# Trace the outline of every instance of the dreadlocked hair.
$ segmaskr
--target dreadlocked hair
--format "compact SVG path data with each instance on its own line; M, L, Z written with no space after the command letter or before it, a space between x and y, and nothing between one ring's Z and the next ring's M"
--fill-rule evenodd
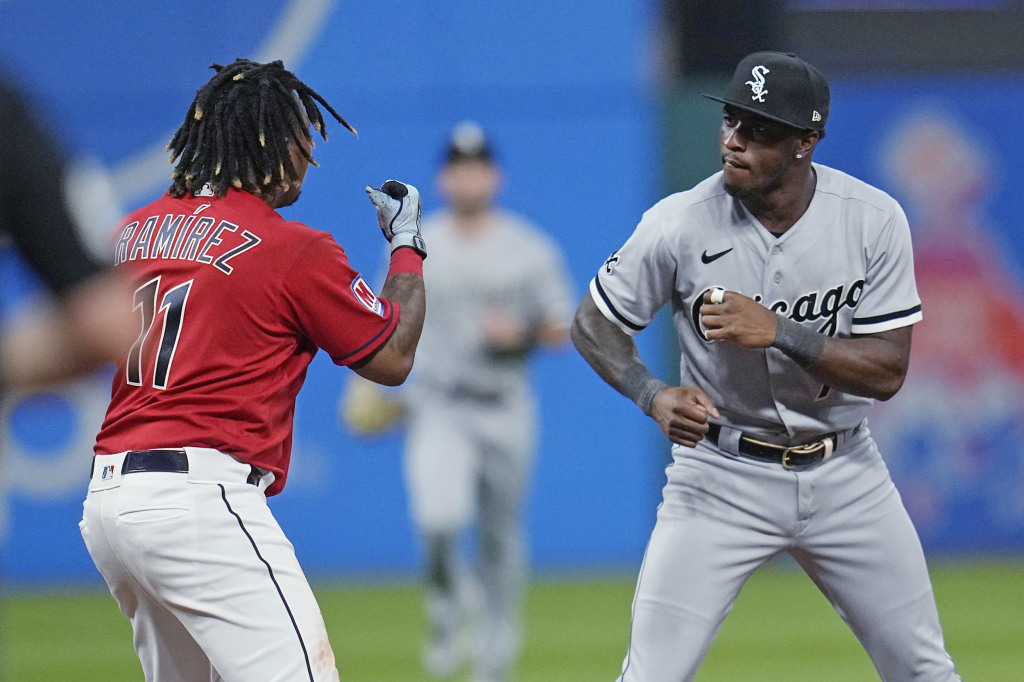
M175 197L197 192L208 182L216 196L224 196L231 186L261 196L271 196L279 187L287 190L290 184L301 180L291 161L288 142L292 139L310 164L318 165L303 145L297 144L301 136L313 144L309 128L310 123L327 141L327 131L318 103L349 131L356 133L355 129L318 94L285 68L280 60L262 64L241 58L229 65L211 64L216 74L198 90L185 118L166 148L172 152L171 163L177 161L168 193Z

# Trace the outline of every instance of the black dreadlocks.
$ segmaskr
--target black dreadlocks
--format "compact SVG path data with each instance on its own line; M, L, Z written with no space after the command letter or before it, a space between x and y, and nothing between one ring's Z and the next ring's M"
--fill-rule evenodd
M300 180L289 156L288 139L298 141L302 135L312 144L309 123L327 140L327 133L318 103L328 110L338 122L355 134L355 129L320 96L285 68L280 60L262 64L240 58L228 66L211 64L216 74L198 90L184 121L167 147L172 153L171 162L177 161L168 193L175 198L198 191L208 182L217 196L224 196L232 186L260 196L271 196L277 188L288 189L290 182ZM297 145L311 164L318 165L302 145Z

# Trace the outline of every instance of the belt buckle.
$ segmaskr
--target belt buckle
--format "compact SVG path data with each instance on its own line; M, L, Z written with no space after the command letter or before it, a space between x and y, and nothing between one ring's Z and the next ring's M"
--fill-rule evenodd
M798 446L788 447L783 450L781 463L784 468L788 470L793 470L800 466L805 466L808 464L792 464L790 461L790 454L805 455L811 455L819 451L823 451L823 455L816 463L822 462L830 458L833 453L834 447L834 441L832 437L827 437L819 441L812 443Z

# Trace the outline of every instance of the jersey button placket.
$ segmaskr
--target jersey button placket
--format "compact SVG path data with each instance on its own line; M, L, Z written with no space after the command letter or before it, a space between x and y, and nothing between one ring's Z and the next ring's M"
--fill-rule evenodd
M782 269L778 262L782 259L782 247L777 244L768 252L768 258L765 263L769 268L773 268L775 271L771 276L771 281L776 284L782 283Z
M784 278L782 270L782 246L774 245L769 250L765 263L763 285L764 293L762 304L769 306L780 298L776 287ZM787 368L784 362L772 352L766 352L766 360L768 372L769 388L782 422L786 423L785 408L776 397L776 382L785 387Z

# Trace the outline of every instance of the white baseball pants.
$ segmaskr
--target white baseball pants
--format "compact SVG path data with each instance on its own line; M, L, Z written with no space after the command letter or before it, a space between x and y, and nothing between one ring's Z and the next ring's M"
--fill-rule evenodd
M435 395L418 400L411 411L404 464L413 520L426 544L428 567L427 578L432 626L437 631L447 631L466 614L467 602L472 602L479 586L483 591L481 632L475 654L478 672L486 679L505 679L518 657L522 638L521 606L528 572L521 508L533 461L535 420L533 400L517 395L506 401L487 405ZM459 551L457 535L476 524L478 557L475 571L467 570Z
M656 521L639 576L635 597L629 650L618 682L681 682L692 680L746 580L754 571L780 552L790 553L828 599L865 648L882 680L889 682L948 682L959 680L945 646L924 555L916 532L873 442L864 428L828 461L804 470L790 471L777 464L730 455L702 441L696 448L675 447ZM764 670L764 679L772 679L771 669Z
M246 483L251 467L217 450L184 447L188 457L189 473L120 472L125 454L96 456L80 528L86 546L124 615L132 622L135 648L148 682L335 682L339 677L322 616L289 542L271 514L263 492L273 474L267 474L258 486Z

